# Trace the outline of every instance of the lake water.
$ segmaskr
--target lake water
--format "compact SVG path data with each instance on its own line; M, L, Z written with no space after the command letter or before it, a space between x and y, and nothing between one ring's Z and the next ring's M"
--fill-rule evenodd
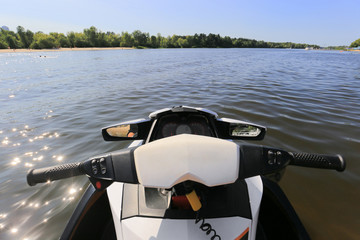
M260 143L292 151L341 154L347 159L347 170L343 172L295 167L289 167L280 183L313 239L360 239L360 229L360 54L333 51L278 50L262 49L162 49L158 50L118 50L63 52L0 53L0 239L55 239L59 237L88 183L86 176L30 187L26 183L26 174L29 169L85 160L93 155L125 147L128 143L103 142L100 129L105 126L127 120L147 117L149 113L158 109L179 105L199 106L217 112L219 116L244 120L268 126L267 137Z

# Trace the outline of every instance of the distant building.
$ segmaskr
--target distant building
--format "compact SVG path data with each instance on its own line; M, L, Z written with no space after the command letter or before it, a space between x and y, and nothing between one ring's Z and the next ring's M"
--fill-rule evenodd
M8 31L9 31L9 28L6 26L2 26L1 29Z

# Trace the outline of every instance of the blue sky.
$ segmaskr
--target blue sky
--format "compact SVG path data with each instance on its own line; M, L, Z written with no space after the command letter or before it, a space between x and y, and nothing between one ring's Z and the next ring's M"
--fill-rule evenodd
M185 0L179 1L151 0L61 0L57 1L41 0L22 0L10 1L0 0L0 26L7 25L11 30L16 31L16 27L20 25L34 32L39 31L48 32L59 32L66 33L70 31L80 32L85 28L93 26L104 32L111 31L118 33L125 31L131 32L137 30L155 35L160 32L163 36L174 35L192 35L196 33L214 33L223 36L238 37L277 42L288 42L316 44L323 46L336 45L348 45L360 37L360 0L300 0L279 0L275 1L257 0Z

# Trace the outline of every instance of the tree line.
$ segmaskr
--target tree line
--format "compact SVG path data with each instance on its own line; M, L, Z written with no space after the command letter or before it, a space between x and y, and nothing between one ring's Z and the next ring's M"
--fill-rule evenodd
M102 32L93 26L80 32L68 32L66 35L62 33L52 32L48 34L41 32L34 33L30 30L26 30L21 26L17 26L17 32L9 31L0 28L0 49L5 49L9 48L14 49L24 48L33 49L73 48L96 47L123 47L146 48L301 48L309 47L320 48L316 45L302 44L287 42L281 42L283 43L259 41L253 39L239 38L232 38L228 36L223 37L218 34L197 34L184 36L176 35L165 37L158 33L156 36L137 30L131 33L125 32L119 34L112 32Z

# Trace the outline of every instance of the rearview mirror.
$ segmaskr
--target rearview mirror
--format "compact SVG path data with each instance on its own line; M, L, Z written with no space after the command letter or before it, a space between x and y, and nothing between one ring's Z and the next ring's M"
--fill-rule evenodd
M261 129L253 125L241 124L230 124L229 132L231 136L236 137L258 137L261 133Z
M141 140L139 139L145 140L150 130L152 120L144 119L139 119L137 120L129 121L106 127L102 129L102 134L105 141L111 141L132 140Z
M106 131L111 137L121 137L130 138L134 138L137 136L138 132L138 125L136 124L126 124L124 125L120 125L112 127L107 128Z
M220 118L222 119L217 119L216 123L218 131L219 137L225 139L251 140L262 140L264 137L266 132L266 128L262 126L246 122L233 119L225 118Z

